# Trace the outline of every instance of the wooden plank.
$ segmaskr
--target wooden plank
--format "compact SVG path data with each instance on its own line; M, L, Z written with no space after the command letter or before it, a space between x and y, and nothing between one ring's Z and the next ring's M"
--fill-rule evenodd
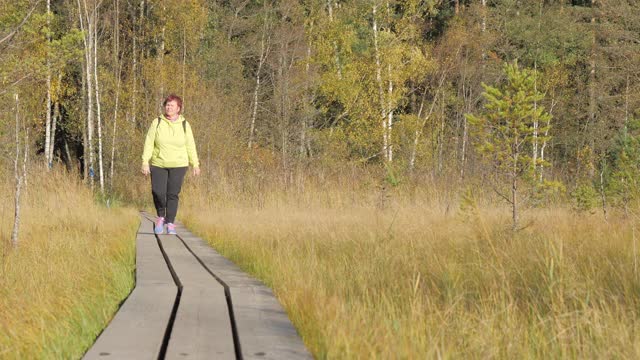
M155 221L156 217L146 212L142 211L139 214L140 220L141 218L141 223L138 232L138 234L144 234L155 235L154 233L154 229Z
M158 358L165 345L164 354L167 359L237 359L308 359L312 358L280 305L269 288L242 271L230 261L220 255L201 239L194 236L182 226L177 227L182 240L176 236L162 235L160 241L180 286L178 290L153 233L154 216L142 212L140 226L136 241L137 285L107 328L86 355L87 359L107 358L130 359ZM230 317L225 290L232 300L234 322ZM235 326L238 344L234 344L232 325ZM174 317L171 329L166 330L172 320L172 310ZM242 354L235 354L238 346ZM171 334L167 345L166 334Z
M264 286L232 287L230 289L236 326L244 359L312 359L311 355L305 347L295 328L290 321L286 313L269 288Z
M102 359L106 358L119 359L156 359L159 355L178 291L154 235L143 234L152 225L146 218L142 217L136 241L136 286L120 308L108 326L85 355L83 359Z
M166 359L236 359L231 323L223 286L215 280L186 248L182 242L175 236L169 235L161 235L160 239L165 252L169 258L172 266L182 285L182 292L178 309L166 353Z
M229 287L240 286L259 286L264 285L260 281L252 277L242 270L231 261L221 255L202 239L183 229L179 234L180 238L184 240L187 245L209 269Z
M136 286L157 284L160 285L170 285L175 288L176 286L165 260L159 248L155 235L142 234L137 236L136 247Z
M163 285L137 286L116 314L112 321L85 355L83 359L154 359L158 358L177 293L177 288Z
M235 322L243 359L312 359L311 355L305 347L295 328L291 323L286 313L275 297L271 290L259 281L244 272L230 261L219 254L205 242L191 233L180 224L178 228L178 233L190 249L205 265L212 272L223 282L228 286L232 301Z

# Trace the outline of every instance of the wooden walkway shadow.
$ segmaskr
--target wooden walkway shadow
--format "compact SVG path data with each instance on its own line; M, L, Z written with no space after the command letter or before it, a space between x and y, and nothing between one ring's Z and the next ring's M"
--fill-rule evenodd
M107 328L100 334L95 343L85 355L83 359L311 359L298 334L270 289L257 280L249 276L199 238L190 233L183 225L177 224L178 235L153 235L153 216L146 213L140 213L141 221L136 240L136 285Z

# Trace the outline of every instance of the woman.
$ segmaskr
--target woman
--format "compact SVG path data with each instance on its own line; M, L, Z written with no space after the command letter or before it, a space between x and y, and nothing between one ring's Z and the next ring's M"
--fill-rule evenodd
M198 157L192 131L190 126L181 114L182 100L179 96L171 94L163 102L164 114L153 120L146 137L142 159L142 173L146 176L151 174L152 191L154 203L157 213L157 218L154 229L155 234L163 234L165 222L168 234L177 234L174 223L178 208L179 194L189 163L193 168L193 175L198 176L200 172Z

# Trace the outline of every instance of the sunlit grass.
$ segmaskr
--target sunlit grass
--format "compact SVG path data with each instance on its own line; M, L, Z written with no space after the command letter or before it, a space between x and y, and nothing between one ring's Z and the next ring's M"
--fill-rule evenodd
M4 199L12 199L1 204L2 241L0 248L2 255L0 262L0 358L79 358L92 343L132 288L135 257L134 242L138 219L135 211L123 208L107 208L96 205L89 190L66 175L54 173L45 178L31 176L22 203L22 219L18 249L11 249L9 242L13 222L12 183L4 184L0 190Z
M390 195L385 209L380 208L376 190L331 189L308 189L298 195L266 191L256 196L230 192L215 192L215 186L189 187L182 201L181 216L186 225L206 239L219 251L272 287L311 351L317 358L383 358L638 358L640 354L640 288L637 245L633 229L636 220L614 215L606 222L601 215L580 214L561 207L528 211L523 218L524 228L514 235L510 230L509 213L501 208L467 203L461 211L460 200L434 200L435 196L417 193Z

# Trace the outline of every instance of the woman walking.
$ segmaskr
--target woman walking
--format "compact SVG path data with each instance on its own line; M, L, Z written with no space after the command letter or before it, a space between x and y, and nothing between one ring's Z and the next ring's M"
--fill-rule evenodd
M175 223L178 206L180 190L189 165L193 166L193 175L198 176L200 172L198 157L192 131L189 124L181 114L182 106L182 100L179 96L171 94L163 102L164 114L153 120L146 136L142 158L142 173L146 176L151 174L152 192L157 215L154 230L155 234L164 234L164 224L167 224L167 234L176 234Z

